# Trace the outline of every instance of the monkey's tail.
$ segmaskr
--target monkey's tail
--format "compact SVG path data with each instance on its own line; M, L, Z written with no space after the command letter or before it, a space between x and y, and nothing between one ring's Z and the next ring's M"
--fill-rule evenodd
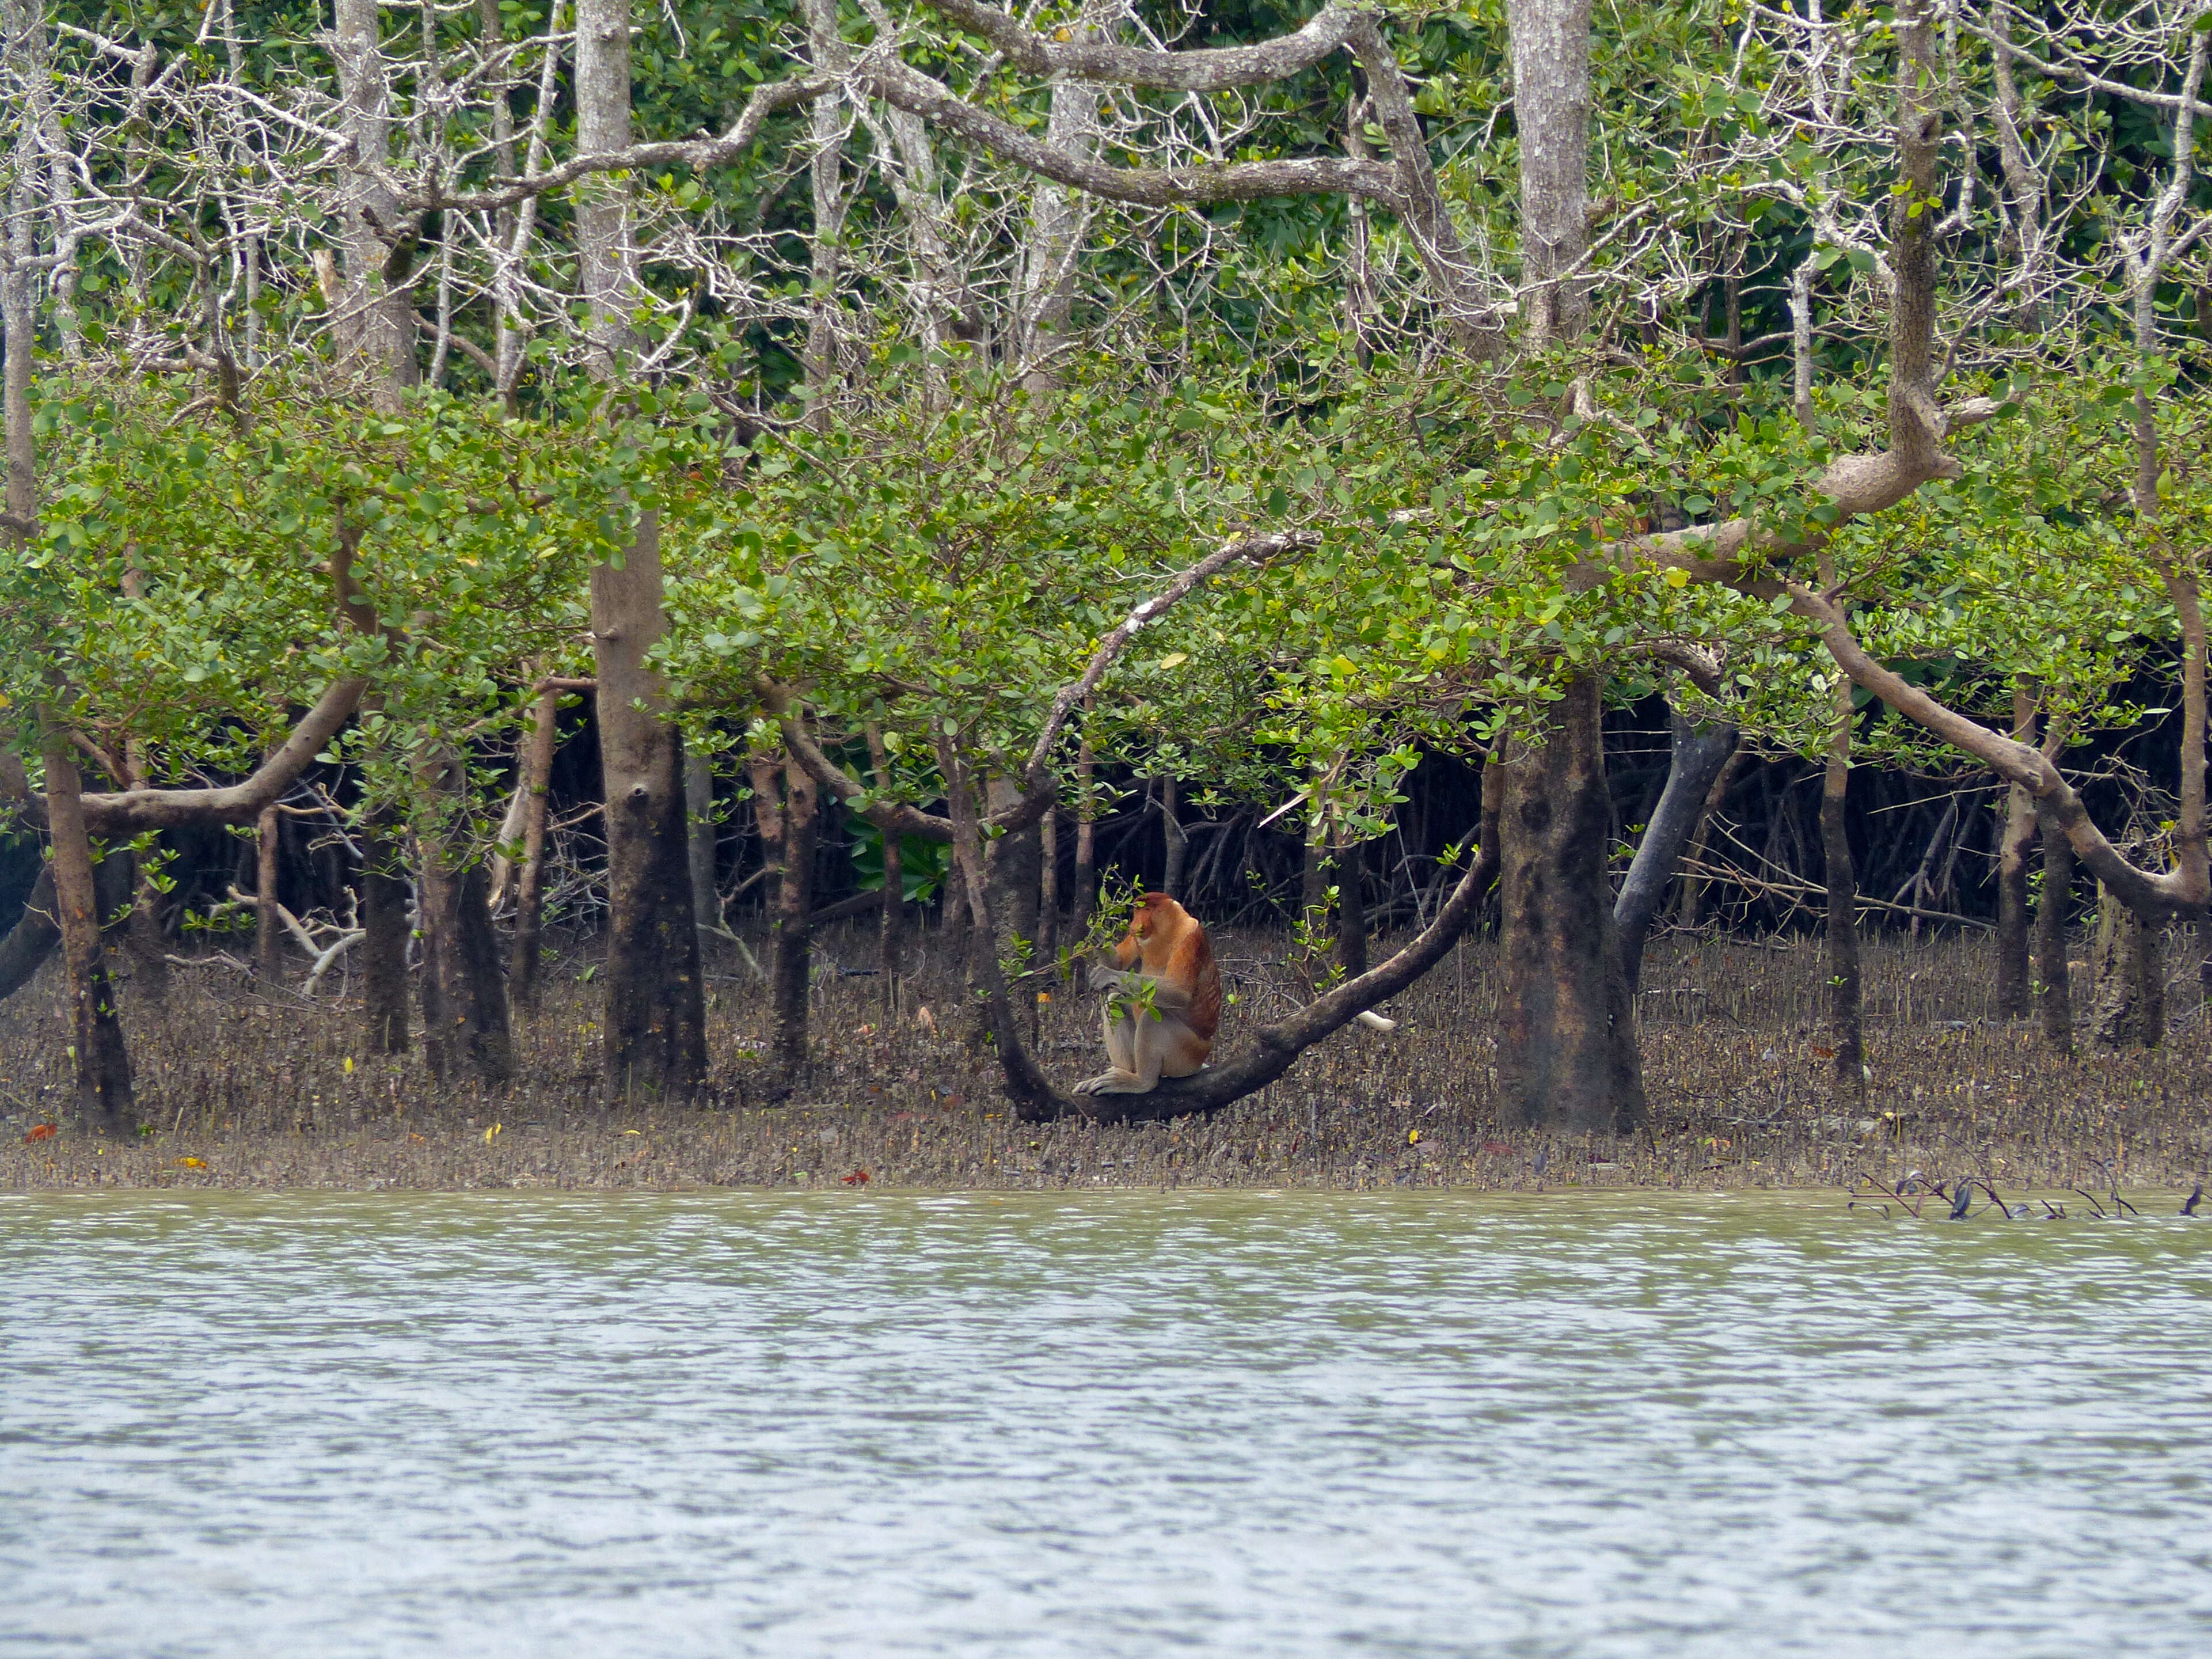
M1397 1028L1397 1022L1369 1011L1363 1011L1355 1017L1358 1022L1376 1031L1386 1033L1393 1031Z

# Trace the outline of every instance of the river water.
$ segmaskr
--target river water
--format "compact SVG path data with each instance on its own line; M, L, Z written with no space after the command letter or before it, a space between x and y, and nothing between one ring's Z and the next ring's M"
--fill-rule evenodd
M0 1656L650 1656L1895 1655L1908 1643L1953 1656L2202 1652L2212 1639L2212 1223L1864 1221L1832 1198L1099 1194L1070 1197L723 1194L161 1195L0 1199Z

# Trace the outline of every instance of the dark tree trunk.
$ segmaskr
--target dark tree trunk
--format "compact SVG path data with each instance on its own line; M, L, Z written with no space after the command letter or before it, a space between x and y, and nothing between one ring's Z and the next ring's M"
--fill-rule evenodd
M1076 770L1078 800L1076 834L1073 874L1073 902L1068 932L1079 942L1086 935L1097 897L1095 853L1095 805L1091 791L1095 771L1094 755L1087 734L1079 744Z
M2061 827L2045 820L2039 823L2044 854L2044 879L2037 907L2035 933L2035 969L2043 1029L2047 1046L2061 1057L2073 1054L2072 1018L2068 959L2068 913L2069 908L2074 853Z
M1641 964L1650 929L1677 870L1684 848L1699 830L1711 787L1738 747L1739 735L1735 726L1721 724L1702 732L1677 713L1670 720L1670 763L1667 781L1614 904L1613 917L1623 974L1632 995L1639 986Z
M165 1008L172 982L161 914L164 894L155 882L156 869L151 860L143 860L127 854L131 872L131 907L127 921L126 945L131 964L131 988L149 1007L157 1012Z
M82 806L80 778L66 739L51 736L43 747L55 907L70 994L76 1105L88 1127L118 1135L135 1127L136 1104L127 1050L101 943L99 896Z
M989 908L1002 935L1001 947L1016 937L1034 943L1037 933L1041 888L1041 842L1036 825L1001 836L988 844L985 853L986 872L992 884ZM1018 780L994 776L986 786L992 812L1009 809L1019 800L1022 792Z
M2148 922L2100 887L2094 960L2097 993L2094 1033L2097 1045L2112 1049L2127 1047L2154 1048L2163 1041L2165 1022L2163 932L2156 922Z
M1188 865L1188 839L1180 818L1179 789L1173 776L1163 776L1160 781L1160 805L1164 849L1164 891L1180 901L1185 896L1185 879Z
M397 813L386 807L366 815L361 831L363 866L356 894L356 918L364 935L358 949L363 976L364 1042L369 1054L395 1054L405 1052L410 1042L406 975L410 933L410 891Z
M1502 821L1505 989L1499 1043L1500 1116L1508 1122L1560 1133L1626 1133L1645 1119L1646 1107L1631 1000L1613 939L1608 866L1610 813L1601 743L1602 682L1592 673L1569 681L1545 741L1507 763Z
M279 872L281 863L281 815L274 805L260 812L257 826L256 933L256 971L263 985L271 990L281 988L283 981L283 953L284 927L279 915Z
M489 872L462 848L465 819L466 765L458 754L449 753L441 759L425 763L418 774L426 798L441 807L441 823L418 839L420 925L423 938L422 989L425 1057L433 1076L443 1081L466 1077L485 1083L507 1082L514 1073L514 1054L505 976L489 908Z
M557 742L558 692L549 690L539 694L533 710L532 729L524 756L524 806L522 858L517 875L515 922L511 961L510 993L514 1002L526 1012L535 1012L540 998L544 867L550 774Z
M2026 790L2015 785L2007 791L1997 870L1998 900L1996 936L1996 996L1998 1015L2006 1018L2025 1018L2033 1009L2030 958L2029 854L2036 828L2034 803ZM2013 737L2023 744L2034 743L2035 712L2033 698L2026 684L2014 684Z
M1712 782L1699 815L1698 825L1688 850L1688 863L1692 866L1684 873L1677 913L1677 925L1692 931L1704 925L1705 901L1711 884L1699 872L1706 862L1714 823L1725 799L1752 761L1750 752L1739 745Z
M1318 811L1309 819L1303 850L1298 921L1316 939L1324 934L1328 918L1329 907L1328 890L1328 832L1325 817Z
M421 861L424 957L422 977L425 1057L433 1076L442 1081L466 1078L488 1084L510 1081L515 1068L505 979L495 929L489 911L489 874L481 862L453 866L442 848L425 844Z
M817 793L813 778L792 759L783 768L784 799L777 817L781 829L781 869L772 933L770 971L771 1060L780 1089L796 1087L805 1073L808 1060L808 1009L811 963L808 919L811 906L811 881L816 848Z
M1368 931L1364 899L1364 848L1340 830L1336 848L1339 893L1336 957L1346 978L1357 977L1369 969Z
M706 1068L702 974L690 880L681 736L669 715L665 689L647 653L666 630L658 515L644 512L622 560L593 568L589 594L610 877L603 1054L609 1094L623 1101L690 1093L704 1081ZM590 305L587 368L602 383L621 381L635 342L629 318L637 299L637 254L630 232L625 185L611 179L585 182L574 208L579 283ZM625 0L580 0L574 13L576 53L573 80L577 143L586 149L620 149L631 139L629 10Z
M1856 918L1857 881L1847 832L1847 806L1850 759L1852 706L1850 686L1846 681L1838 686L1834 730L1825 769L1820 811L1826 902L1827 985L1834 1079L1841 1092L1863 1104L1866 1097L1863 981Z
M24 913L4 939L0 939L0 1001L27 985L61 942L52 862L42 866L26 900ZM94 873L98 913L103 917L113 916L131 897L134 862L128 852L115 851L100 864Z
M606 1085L612 1097L627 1101L690 1092L704 1081L706 1061L702 969L691 890L682 747L678 730L668 717L659 674L647 664L647 653L665 630L657 522L644 514L620 570L602 563L591 574L591 596L609 872L609 908L604 1054Z
M696 926L704 928L718 928L722 925L717 882L717 830L714 817L714 781L712 769L703 757L687 753L684 763L688 833L688 863Z

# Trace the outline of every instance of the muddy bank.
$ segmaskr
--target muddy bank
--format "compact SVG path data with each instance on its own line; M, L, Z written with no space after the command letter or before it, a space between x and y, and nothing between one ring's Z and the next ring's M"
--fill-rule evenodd
M2050 1056L2027 1024L1993 1018L1984 948L1978 941L1875 945L1869 952L1872 1080L1866 1105L1835 1096L1819 1024L1818 946L1676 938L1656 941L1645 972L1642 1036L1655 1117L1650 1133L1614 1141L1540 1136L1498 1122L1493 1100L1494 946L1475 940L1393 1006L1398 1032L1342 1032L1267 1091L1212 1119L1138 1127L1018 1123L1007 1113L949 977L927 967L894 987L831 971L816 987L814 1076L786 1103L766 1104L764 1005L741 963L718 964L711 999L714 1080L708 1097L684 1108L608 1105L598 1091L597 999L585 950L573 953L537 1018L518 1022L519 1080L495 1092L436 1088L416 1056L364 1058L349 1007L261 993L220 969L185 975L163 1014L126 1002L145 1132L120 1144L79 1133L66 1121L67 1041L51 975L0 1006L0 1191L162 1187L596 1189L706 1185L1038 1189L1074 1187L1845 1187L1858 1180L1986 1178L2000 1189L2190 1188L2212 1162L2212 1045L2191 985L2176 988L2169 1039L2160 1048ZM1296 991L1262 936L1228 940L1224 952L1239 1000L1224 1030L1226 1046ZM1056 990L1036 1014L1046 1063L1073 1076L1095 1065L1096 1012L1090 999ZM857 937L827 956L865 961Z

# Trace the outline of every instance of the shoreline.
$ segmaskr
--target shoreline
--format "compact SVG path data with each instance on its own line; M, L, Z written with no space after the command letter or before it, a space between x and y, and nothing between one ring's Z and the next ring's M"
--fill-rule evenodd
M1536 1133L1504 1121L1493 1042L1500 969L1494 943L1474 941L1390 1006L1395 1033L1340 1032L1267 1089L1212 1116L1141 1125L1017 1121L1000 1094L996 1064L963 1027L957 976L917 972L886 994L869 980L825 976L812 994L815 1062L795 1097L774 1104L768 1088L766 1000L748 982L716 980L709 988L710 1089L684 1106L609 1106L599 1062L599 994L576 978L556 981L538 1013L516 1020L517 1078L496 1089L437 1083L419 1054L364 1054L352 1007L210 986L179 988L165 1010L125 1005L143 1114L156 1133L112 1143L70 1127L69 1025L50 975L0 1005L0 1192L184 1189L383 1191L895 1188L926 1192L1212 1188L1330 1190L1812 1189L1844 1194L1854 1180L1949 1182L1971 1176L2009 1191L2187 1191L2212 1173L2212 1024L2201 1009L2177 1010L2162 1046L2051 1055L2026 1022L1994 1019L1980 942L1869 946L1872 1078L1864 1100L1839 1099L1819 1015L1817 952L1737 950L1723 940L1665 935L1654 942L1638 1024L1650 1113L1649 1127L1629 1136ZM1063 1075L1095 1062L1096 1007L1072 995L1038 1006L1036 1052ZM1271 988L1258 939L1237 944L1248 1001L1232 1012L1225 1053ZM825 956L860 951L854 940L825 944Z

